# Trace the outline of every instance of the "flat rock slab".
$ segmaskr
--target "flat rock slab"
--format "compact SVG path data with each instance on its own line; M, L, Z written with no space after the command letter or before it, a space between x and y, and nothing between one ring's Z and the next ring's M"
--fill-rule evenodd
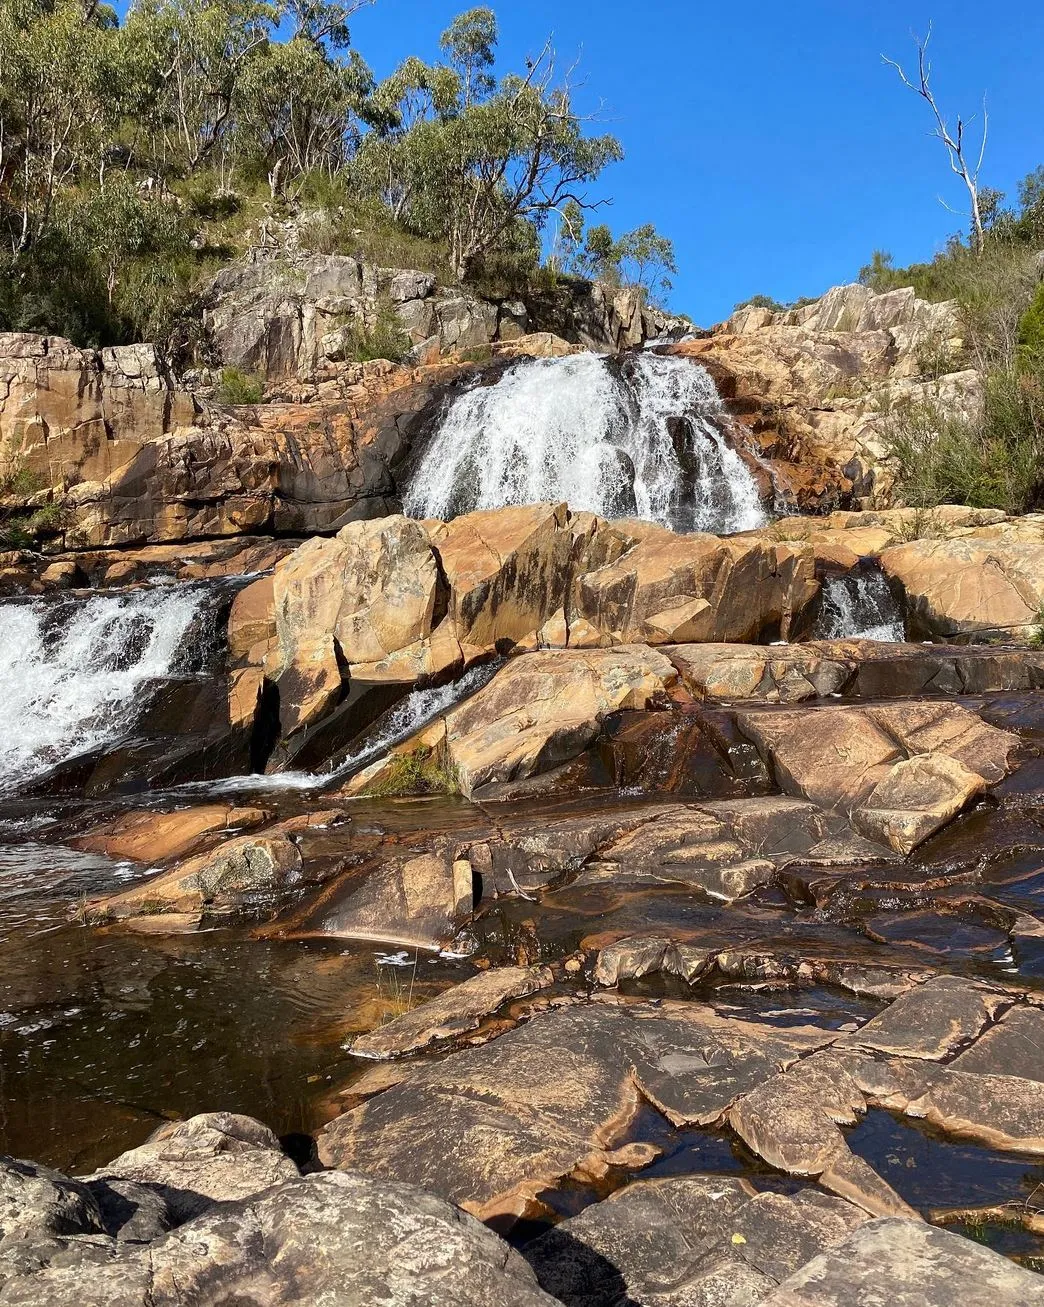
M1044 1302L1044 1277L1018 1267L1008 1259L972 1241L918 1221L888 1218L864 1224L841 1242L811 1260L761 1300L761 1307L986 1307L1040 1307Z
M895 856L889 848L861 837L841 818L803 799L776 795L666 807L601 846L580 873L577 885L612 883L693 884L711 897L731 902L772 881L777 871L793 862L829 867L890 861Z
M352 1041L350 1050L355 1056L382 1060L411 1053L477 1028L482 1020L510 1000L526 997L553 984L553 973L545 966L495 968L478 974L412 1010L395 1018L383 1026Z
M732 701L752 699L768 702L790 703L831 695L862 698L911 696L934 692L952 694L1029 690L1044 686L1044 652L1036 649L996 650L978 646L964 647L883 642L853 639L766 646L756 645L705 644L666 646L664 650L678 669L685 687L698 698Z
M843 1042L890 1055L942 1060L970 1041L981 1035L999 1010L1009 1002L1011 998L985 984L960 977L942 975L910 990Z
M320 1156L326 1165L404 1178L449 1198L484 1218L525 1214L539 1194L573 1173L597 1174L609 1164L640 1104L639 1090L677 1124L701 1124L721 1118L730 1104L780 1068L834 1039L834 1032L801 1027L781 1028L722 1017L711 1008L691 1003L627 1004L602 1002L545 1013L485 1046L460 1052L414 1071L408 1079L331 1122L320 1135Z
M729 1178L693 1175L635 1183L563 1223L524 1248L523 1255L536 1272L542 1286L568 1307L618 1307L624 1301L644 1307L687 1307L701 1303L755 1301L824 1249L831 1247L870 1218L853 1206L810 1189L794 1195L755 1192L746 1182ZM732 1292L726 1299L714 1294L728 1284Z
M952 1070L991 1075L1010 1076L1044 1082L1044 1010L1038 1006L1013 1006L1000 1020L977 1039L973 1046L960 1054L950 1065Z
M221 804L210 804L169 812L141 812L126 814L110 822L94 827L84 835L69 841L70 845L87 851L100 852L114 858L125 858L141 862L156 863L185 855L209 835L250 829L268 820L269 814L262 809Z

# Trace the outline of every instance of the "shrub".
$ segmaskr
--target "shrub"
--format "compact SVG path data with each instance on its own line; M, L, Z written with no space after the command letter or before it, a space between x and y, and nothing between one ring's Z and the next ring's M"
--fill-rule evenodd
M970 417L946 411L936 400L898 404L884 418L886 450L895 468L897 491L908 504L928 508L945 502L1000 509L1013 514L1026 513L1044 504L1044 369L997 369L986 375L982 411Z
M243 405L260 403L263 397L263 384L261 380L236 368L224 368L221 374L221 380L215 393L219 402L230 405Z
M1018 343L1020 364L1027 369L1044 369L1044 282L1042 282L1029 306L1019 322Z
M379 359L394 362L402 362L411 347L411 340L403 329L397 313L389 301L382 301L378 306L377 316L373 326L369 328L358 322L353 322L349 327L344 356L356 362L365 362Z

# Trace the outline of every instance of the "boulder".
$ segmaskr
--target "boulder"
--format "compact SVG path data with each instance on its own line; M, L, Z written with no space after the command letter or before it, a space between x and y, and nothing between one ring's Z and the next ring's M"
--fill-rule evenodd
M1037 1307L1044 1302L1044 1280L978 1243L919 1221L883 1217L858 1228L846 1238L812 1259L761 1300L762 1307L858 1307L884 1301L896 1307L997 1307Z
M817 1254L834 1246L868 1219L857 1207L809 1189L792 1195L756 1191L744 1180L695 1174L634 1183L562 1223L524 1247L523 1254L546 1290L568 1307L610 1307L623 1301L666 1307L687 1307L695 1303L754 1302Z
M234 1302L286 1307L305 1302L344 1307L381 1303L434 1307L451 1302L462 1307L555 1307L522 1258L489 1230L443 1201L399 1183L377 1183L360 1175L330 1174L296 1178L251 1199L226 1203L144 1246L79 1237L15 1266L0 1290L5 1303L43 1307L188 1307L217 1307Z
M266 821L269 815L263 809L242 807L226 804L209 804L168 812L134 812L93 827L85 835L69 840L70 846L92 852L99 852L113 858L155 863L183 856L210 836L249 829Z
M144 1145L126 1152L85 1180L94 1187L128 1181L152 1190L164 1200L173 1224L182 1224L214 1204L250 1198L299 1175L296 1165L282 1152L276 1135L253 1118L217 1111L160 1127Z
M1044 542L963 539L917 540L883 551L880 566L891 581L902 588L914 636L948 639L957 636L1027 641L1037 632L1044 603Z
M948 822L972 798L1000 780L1010 771L1010 756L1018 744L1015 736L988 725L967 709L952 703L930 702L906 706L834 707L750 711L737 714L739 730L755 742L783 790L827 808L851 815L856 828L876 840L886 840L897 852L906 853Z

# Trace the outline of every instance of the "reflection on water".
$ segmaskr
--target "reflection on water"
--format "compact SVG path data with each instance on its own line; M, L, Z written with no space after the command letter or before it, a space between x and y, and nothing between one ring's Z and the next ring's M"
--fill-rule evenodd
M82 1173L142 1141L162 1119L222 1108L258 1116L280 1133L313 1129L328 1115L323 1100L353 1071L340 1045L348 1035L372 1028L388 1016L388 987L380 985L374 949L251 939L241 929L159 938L86 930L68 921L78 901L124 884L143 869L63 848L26 843L0 847L0 1150ZM415 993L420 1000L460 977L449 964L420 960Z

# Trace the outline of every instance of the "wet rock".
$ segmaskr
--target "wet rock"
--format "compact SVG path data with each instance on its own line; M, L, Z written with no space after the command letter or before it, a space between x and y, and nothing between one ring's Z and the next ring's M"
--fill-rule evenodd
M719 1119L730 1104L782 1066L831 1041L834 1034L803 1027L780 1028L722 1018L711 1009L694 1004L626 1005L599 1003L549 1012L479 1048L466 1050L414 1070L408 1079L331 1122L319 1137L320 1158L328 1165L380 1176L396 1175L446 1196L483 1218L520 1216L538 1209L539 1195L571 1175L602 1176L613 1161L648 1162L656 1152L616 1152L639 1105L639 1090L675 1123L704 1123Z
M241 906L258 896L270 896L300 883L303 863L299 846L286 834L276 831L231 840L127 891L89 905L88 916L101 921L133 915L162 913L187 914L205 908L219 911Z
M843 1042L859 1047L897 1056L922 1058L937 1061L944 1059L980 1035L1009 1000L1005 995L984 984L960 977L943 975L935 977L908 991Z
M1013 1264L1010 1260L970 1240L917 1221L887 1218L865 1224L839 1243L808 1262L763 1299L763 1307L850 1307L884 1301L897 1307L991 1307L1037 1307L1044 1302L1044 1282L1040 1277Z
M490 1016L508 1000L526 997L550 985L554 978L548 968L532 966L496 968L481 972L435 998L392 1020L380 1028L353 1040L350 1051L356 1056L382 1060L418 1051L431 1044L447 1040L477 1028L485 1017Z
M596 1013L569 1010L540 1017L482 1047L461 1052L414 1072L406 1083L393 1087L329 1124L319 1136L319 1155L325 1165L379 1177L395 1176L450 1199L481 1218L528 1212L540 1193L594 1158L604 1160L638 1108L638 1095L616 1051L630 1024L622 1014L606 1009Z
M722 1177L688 1176L635 1183L561 1224L525 1247L522 1254L536 1271L542 1286L568 1307L617 1307L625 1301L640 1307L687 1307L696 1303L753 1302L822 1250L833 1246L868 1218L847 1203L807 1190L795 1195L756 1193L746 1182Z
M1005 1075L977 1074L946 1068L928 1077L922 1093L906 1101L904 1109L907 1115L924 1120L945 1133L960 1138L973 1139L995 1150L1044 1156L1044 1083Z
M184 856L207 837L215 834L248 829L265 821L269 815L263 809L233 806L228 804L211 804L169 812L142 812L130 813L91 829L84 835L68 841L72 847L103 853L111 857L153 863Z
M886 550L880 557L884 573L903 589L914 633L930 638L951 638L959 634L1005 640L1028 641L1036 628L1037 617L1044 600L1044 542L960 539L956 540L917 540Z
M433 852L384 860L370 872L361 887L349 891L348 896L323 918L321 929L323 934L347 938L376 940L401 946L437 950L447 944L473 908L473 885L470 864L454 858L452 846L445 846Z
M159 1128L146 1143L123 1154L84 1180L96 1193L103 1184L113 1190L125 1180L152 1190L165 1202L172 1224L181 1225L213 1204L249 1198L299 1175L296 1165L282 1152L277 1137L258 1121L240 1115L220 1112L204 1114Z
M771 796L662 808L639 826L600 848L578 878L580 884L649 882L693 884L713 898L733 901L772 881L777 871L795 860L810 865L876 861L889 857L886 849L852 834L846 822L810 803L789 797Z
M864 805L853 812L852 822L856 829L872 839L888 844L898 852L908 854L937 830L948 823L976 797L986 790L986 779L953 758L943 755L923 754L898 762L866 798Z

